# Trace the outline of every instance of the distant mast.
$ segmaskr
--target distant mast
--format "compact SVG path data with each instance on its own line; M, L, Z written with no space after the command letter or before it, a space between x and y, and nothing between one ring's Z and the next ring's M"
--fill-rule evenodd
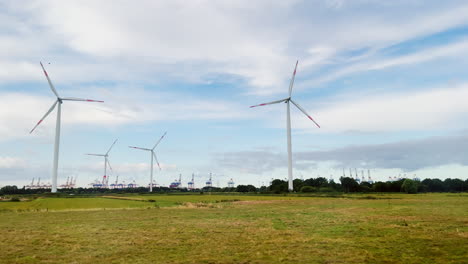
M194 173L192 173L192 176L191 181L188 182L188 189L191 190L195 189L194 182Z

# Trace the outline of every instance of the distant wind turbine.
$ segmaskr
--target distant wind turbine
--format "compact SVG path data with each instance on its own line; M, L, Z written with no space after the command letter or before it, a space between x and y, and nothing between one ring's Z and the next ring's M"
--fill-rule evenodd
M317 127L320 128L320 126L301 106L291 99L291 95L297 68L298 62L297 62L290 82L289 89L289 97L284 99L279 100L267 103L263 103L258 105L250 106L250 108L267 105L280 103L284 102L287 106L287 136L288 158L288 187L289 191L293 191L293 184L292 163L292 157L291 136L291 132L290 109L290 103L294 104L297 108L307 116L310 120L314 122Z
M112 171L112 168L109 161L108 157L111 150L117 141L119 139L116 139L105 154L87 154L85 155L97 156L104 157L104 177L108 178L107 177L107 164Z
M56 133L55 134L54 157L52 180L52 188L51 192L53 193L57 192L57 179L58 169L59 149L60 137L61 115L61 104L65 101L74 101L97 102L104 102L101 101L86 99L66 97L60 97L50 79L42 63L40 64L46 77L50 87L52 91L55 95L57 99L55 102L42 118L39 121L30 132L31 134L39 125L54 109L57 105Z
M167 133L166 131L156 143L152 149L129 146L131 148L147 151L150 151L151 153L151 163L150 180L150 184L149 191L152 192L153 182L153 156L157 164L160 170L161 170L161 168L154 150L156 147L161 141Z

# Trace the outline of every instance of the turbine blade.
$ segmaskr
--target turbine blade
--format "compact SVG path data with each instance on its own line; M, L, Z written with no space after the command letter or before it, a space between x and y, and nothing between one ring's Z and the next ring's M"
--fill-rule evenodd
M284 98L286 99L283 99L267 103L264 103L256 105L250 106L250 108L259 107L259 106L263 106L267 105L280 103L285 101L289 99L288 98Z
M152 153L153 155L160 170L161 170L161 168L156 155L153 151Z
M151 149L137 147L131 146L128 147L130 148L139 149L140 150L151 151Z
M60 98L57 92L48 75L48 74L45 69L41 61L40 64L47 79L50 87L52 91L56 96L58 98Z
M80 101L93 102L97 102L102 103L105 101L97 100L88 99L78 98L71 97L67 97L65 98L61 98L62 100L71 101Z
M109 161L108 159L107 162L107 163L111 171L113 171L113 170Z
M153 151L156 147L161 141L165 136L167 133L166 131L157 142L152 149Z
M289 100L301 111L311 120L316 124L319 129L320 127L320 125L305 111L302 107L292 100Z
M292 75L292 76L289 87L289 97L291 97L293 85L294 83L296 73L298 62L297 60L296 63L294 71Z
M113 143L109 149L106 153L106 155L110 152L113 146L114 146L118 139L116 139Z
M53 110L59 101L57 100L50 108L46 113L38 122L30 132L30 135L37 127Z
M102 154L87 154L89 153L85 154L85 155L96 156L106 156Z

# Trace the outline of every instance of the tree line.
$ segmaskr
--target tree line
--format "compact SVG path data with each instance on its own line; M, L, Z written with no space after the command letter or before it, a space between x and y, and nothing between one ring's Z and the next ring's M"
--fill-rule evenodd
M460 179L454 179L448 178L443 181L439 179L425 179L421 181L409 179L404 179L393 181L388 181L384 182L380 181L371 183L369 182L358 182L354 179L350 177L341 177L339 183L336 183L332 180L328 180L322 177L312 178L306 180L296 179L293 181L294 185L294 191L306 193L311 192L343 192L347 193L352 192L404 192L408 193L429 192L463 192L468 191L468 178L464 181ZM288 186L287 181L279 180L273 180L268 189L275 193L282 193L287 192Z
M359 183L354 179L350 177L341 177L338 183L323 177L317 177L304 180L298 179L293 180L294 192L306 193L321 192L343 192L347 193L358 192L403 192L407 193L430 192L464 192L468 191L468 179L465 180L448 178L444 180L436 179L425 179L421 181L409 179L403 179L395 181L388 181L384 182L380 181L372 183L366 182ZM228 192L251 193L271 193L276 194L288 192L288 182L284 180L274 179L269 186L263 186L259 188L252 185L239 185L236 187L226 187L222 188L216 187L207 187L191 190L184 188L154 187L153 191L157 193L186 192ZM91 195L95 194L116 193L147 193L149 188L143 187L118 189L96 188L80 188L59 189L59 193L68 194ZM0 188L0 195L21 194L43 194L50 193L50 189L26 189L25 187L19 188L14 185L11 185Z

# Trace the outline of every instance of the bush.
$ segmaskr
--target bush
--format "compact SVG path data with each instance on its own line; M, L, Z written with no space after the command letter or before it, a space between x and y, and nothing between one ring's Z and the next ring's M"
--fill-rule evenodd
M245 193L248 192L256 192L256 187L252 185L239 185L236 187L236 191L239 192Z
M307 193L317 192L319 190L315 187L309 186L303 186L300 190L300 192Z
M319 188L319 191L322 192L334 192L335 190L333 188L329 187L323 187Z
M360 186L361 192L368 193L366 192L371 192L372 190L370 187L365 185L362 185Z
M20 199L17 197L13 197L9 200L12 202L20 202Z

